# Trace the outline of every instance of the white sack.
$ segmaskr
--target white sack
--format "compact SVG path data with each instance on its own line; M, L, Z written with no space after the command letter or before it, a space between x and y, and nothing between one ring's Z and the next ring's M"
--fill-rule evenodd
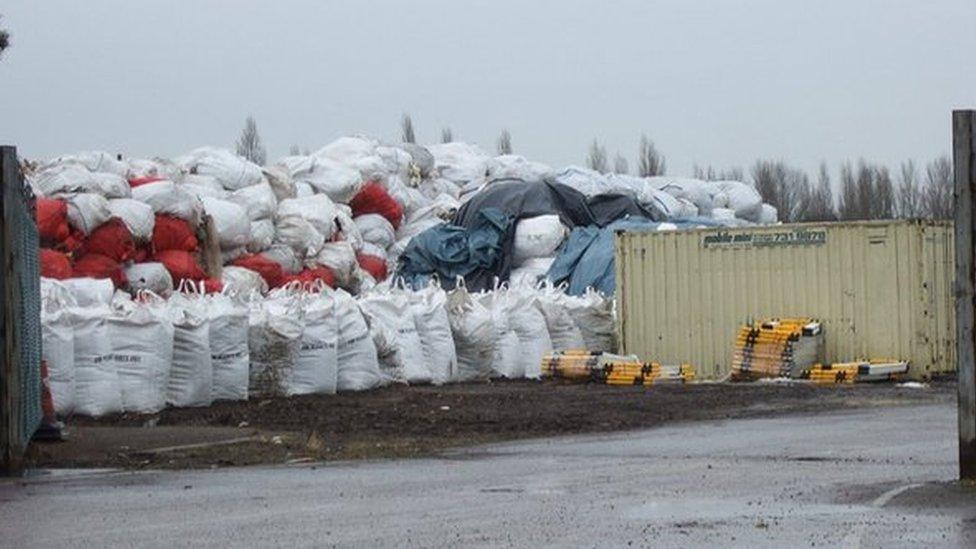
M579 329L587 350L601 352L616 352L616 333L611 300L590 287L583 296L566 296L565 301L568 312Z
M169 300L169 314L174 327L174 339L172 364L167 390L167 402L177 407L209 406L212 401L213 366L210 352L209 331L209 323L204 296L195 292L187 294L177 292Z
M295 198L301 198L313 196L315 194L315 190L308 184L304 182L295 182Z
M302 270L303 266L301 259L298 258L294 250L287 245L277 244L260 253L261 256L277 263L281 266L283 271L287 274L296 274Z
M754 187L745 183L734 181L718 181L712 183L717 187L728 197L728 207L735 212L735 217L752 221L758 221L762 211L762 197Z
M223 284L223 291L231 295L242 296L249 296L253 293L263 294L268 292L269 289L267 283L260 274L247 268L230 265L222 267L221 280Z
M495 289L494 291L483 293L478 298L481 304L488 310L491 315L495 332L491 365L494 375L500 376L510 379L519 379L525 377L524 365L520 360L521 349L518 336L511 326L508 316L507 306L505 302L508 298L506 290Z
M220 251L222 264L229 264L241 257L247 254L247 248L244 246L237 246L239 247L223 248Z
M287 169L294 181L308 184L318 193L322 193L337 202L348 203L362 187L363 181L360 172L337 161L321 156L299 156L295 157L287 157L281 160L282 165Z
M361 391L378 387L383 381L379 366L376 349L369 332L369 328L363 315L352 296L342 290L336 290L334 294L335 304L335 313L338 323L338 361L337 390L342 391Z
M359 267L355 252L350 242L326 242L310 266L321 265L329 267L335 275L337 284L344 288L355 288L358 283L357 274Z
M263 179L261 168L255 164L225 149L210 147L203 147L195 150L179 160L182 168L189 173L212 176L220 182L223 187L230 191L235 191L239 189L260 183Z
M168 270L162 263L154 262L149 262L145 263L135 263L122 267L128 282L128 287L131 292L135 293L139 291L150 291L160 296L166 297L170 295L174 288L173 280Z
M125 163L116 159L115 155L102 151L87 151L61 156L46 164L45 167L59 164L63 165L68 164L77 165L83 167L91 172L102 172L124 177L127 175L128 167Z
M299 350L293 366L283 380L283 387L286 395L315 394L335 394L337 389L338 375L338 325L335 310L335 300L330 290L326 290L319 292L310 292L303 295L304 326L300 339Z
M41 278L41 306L40 315L42 342L42 359L47 364L48 382L56 415L64 416L72 412L74 405L75 381L74 348L74 333L69 308L76 304L65 286L54 280Z
M367 319L375 343L379 340L386 344L377 343L377 348L386 347L380 355L380 360L390 378L412 384L430 383L432 378L411 306L410 298L403 290L385 291L379 290L362 295L359 301L360 307Z
M436 168L441 176L459 184L463 184L467 182L484 176L486 172L486 167L489 157L484 151L475 145L457 142L452 143L436 144L427 147L434 158Z
M179 188L171 181L164 180L139 186L132 190L132 198L150 205L156 214L167 214L186 221L193 227L199 226L200 218L203 207L199 198Z
M296 185L287 171L282 166L266 166L261 169L273 191L275 196L278 201L290 198L295 198L297 195Z
M91 193L81 193L77 194L65 195L60 197L67 203L67 218L70 225L86 235L110 219L112 215L110 210L108 201L100 195Z
M543 215L520 220L516 225L513 248L513 261L518 264L526 259L554 256L556 251L569 233L568 228L564 226L557 215Z
M61 193L75 193L96 192L96 181L90 172L82 166L69 163L67 164L56 164L42 169L30 177L30 184L37 194L43 196L49 196Z
M335 205L328 196L320 194L309 197L282 200L279 205L276 217L279 224L282 219L292 216L296 216L306 220L326 239L331 238L334 228L337 211Z
M394 228L390 222L384 217L378 214L364 214L354 218L354 221L359 230L361 236L364 241L374 244L384 249L391 247L396 242L396 233Z
M538 292L538 303L545 320L553 350L562 351L587 348L579 328L569 312L566 302L568 296L561 290L548 284Z
M549 269L554 261L556 257L544 257L542 258L533 258L522 261L519 267L512 269L509 280L512 286L534 286L543 277L547 274Z
M341 240L348 242L352 247L354 251L358 251L362 248L364 241L358 227L351 216L351 211L346 205L341 205L337 207L336 222L336 227L341 235Z
M147 242L151 240L155 221L154 212L148 204L130 198L120 198L108 200L108 208L112 217L116 217L122 220L134 238L138 242Z
M303 328L302 308L298 296L286 290L277 290L268 295L268 299L255 298L250 304L248 345L250 357L249 395L263 397L284 395L282 381L287 377L297 358L300 350L300 340Z
M457 370L457 356L446 306L446 293L437 285L432 285L411 294L411 307L426 358L426 363L431 372L433 384L443 384L453 380Z
M249 311L243 303L227 294L213 294L207 297L207 310L209 317L209 345L213 373L211 391L211 400L246 400L248 396L249 372ZM228 268L224 268L225 276Z
M256 253L266 250L273 245L276 232L274 222L270 219L261 219L250 223L250 233L251 237L247 245L247 252Z
M454 380L463 382L489 379L492 371L491 367L494 350L494 340L496 333L491 313L469 293L462 283L456 288L447 294L447 310L457 358L457 368Z
M110 279L75 278L64 280L59 282L66 289L77 306L84 308L95 307L108 307L111 302L115 290L114 285Z
M112 357L118 372L120 383L123 409L127 412L142 413L154 413L163 409L166 402L166 390L172 361L174 329L165 311L165 305L151 300L147 303L128 300L122 308L114 311L107 319L112 347Z
M763 224L774 224L778 222L778 211L774 206L764 203L762 206L762 210L757 221L758 223Z
M308 221L297 215L279 216L275 220L275 241L287 247L300 258L313 257L320 251L325 241L325 237ZM273 249L281 246L272 246Z
M213 220L221 248L230 249L245 246L250 242L250 223L245 211L242 207L233 202L204 196L201 200L205 211Z
M237 204L244 208L248 217L251 221L273 217L276 211L278 201L272 188L266 181L261 183L244 188L234 192L229 195L228 200Z
M530 286L514 286L509 290L507 303L509 323L519 339L521 352L520 357L520 369L524 371L527 378L534 379L541 377L541 362L544 355L552 350L552 346L546 321L538 305L538 291Z
M74 358L75 376L74 413L94 417L123 411L120 381L116 365L112 358L112 346L107 321L110 311L106 305L97 306L77 306L69 309L74 335Z

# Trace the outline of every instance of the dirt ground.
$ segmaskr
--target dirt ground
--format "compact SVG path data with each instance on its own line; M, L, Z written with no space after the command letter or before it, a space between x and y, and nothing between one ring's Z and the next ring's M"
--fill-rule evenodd
M418 387L395 386L365 393L322 395L218 403L203 409L168 409L154 416L122 415L99 419L75 418L68 419L68 441L53 443L33 443L28 455L28 464L37 467L200 468L307 461L427 456L447 448L533 437L641 429L676 422L820 412L855 407L893 405L952 400L956 391L952 380L934 381L926 388L901 387L893 384L819 387L796 383L700 384L633 387L524 381Z

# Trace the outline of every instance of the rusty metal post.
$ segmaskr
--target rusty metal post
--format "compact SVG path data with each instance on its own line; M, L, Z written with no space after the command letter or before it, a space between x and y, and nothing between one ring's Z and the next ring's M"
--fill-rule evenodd
M976 344L974 328L976 317L976 269L976 216L976 114L976 110L958 110L953 112L952 122L954 169L954 204L956 279L955 311L957 322L958 411L960 479L976 480L976 362Z

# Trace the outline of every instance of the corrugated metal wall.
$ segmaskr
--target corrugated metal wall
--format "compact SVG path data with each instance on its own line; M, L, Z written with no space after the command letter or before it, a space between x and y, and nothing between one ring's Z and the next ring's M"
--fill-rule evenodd
M955 330L952 293L953 249L951 222L899 221L786 225L749 228L617 234L616 241L616 265L619 335L623 352L666 363L691 362L701 377L718 378L729 372L735 331L744 323L764 317L811 316L824 321L827 362L886 357L911 360L913 378L955 369Z

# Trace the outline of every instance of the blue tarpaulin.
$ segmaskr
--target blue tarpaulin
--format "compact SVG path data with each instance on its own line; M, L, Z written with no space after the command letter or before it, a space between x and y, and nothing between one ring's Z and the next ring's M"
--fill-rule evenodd
M399 260L398 277L402 277L405 283L416 288L424 286L433 278L439 279L445 288L453 288L458 276L464 277L469 288L474 290L487 289L492 285L506 238L510 238L513 221L512 217L495 208L479 210L469 228L445 223L431 228L412 238Z

